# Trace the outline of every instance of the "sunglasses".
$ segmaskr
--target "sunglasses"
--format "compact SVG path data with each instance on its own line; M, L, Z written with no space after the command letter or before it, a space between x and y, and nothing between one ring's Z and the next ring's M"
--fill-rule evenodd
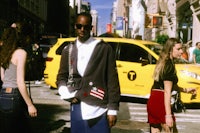
M77 29L82 29L83 26L84 30L91 30L92 26L91 25L87 25L77 24L75 25Z

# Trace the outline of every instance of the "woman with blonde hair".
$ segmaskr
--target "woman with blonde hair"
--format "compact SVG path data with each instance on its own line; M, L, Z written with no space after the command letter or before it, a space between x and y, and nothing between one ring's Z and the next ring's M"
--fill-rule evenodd
M33 104L32 100L29 96L26 86L24 78L25 78L25 65L26 61L27 53L24 49L30 44L32 33L33 33L30 26L24 23L17 23L8 28L4 31L1 38L2 44L0 52L1 78L3 82L2 87L0 93L0 133L12 133L16 132L23 133L31 133L31 128L30 128L28 115L31 117L37 117L37 110Z
M173 127L175 127L175 117L173 112L171 109L171 93L173 90L182 91L182 92L196 94L196 89L192 88L185 89L178 86L177 84L178 82L178 78L176 72L174 61L174 59L180 58L183 52L182 47L182 45L177 38L169 38L163 48L160 55L159 60L158 60L155 68L153 77L154 79L154 83L151 90L151 94L149 99L147 103L148 123L151 125L150 126L151 133L157 133L164 132L169 133L173 131Z

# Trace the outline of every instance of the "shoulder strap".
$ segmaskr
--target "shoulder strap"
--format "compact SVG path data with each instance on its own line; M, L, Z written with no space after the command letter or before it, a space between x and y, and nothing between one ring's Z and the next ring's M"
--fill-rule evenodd
M68 57L69 65L69 76L72 76L73 74L73 69L71 59L72 47L74 46L71 44L69 44L69 53Z

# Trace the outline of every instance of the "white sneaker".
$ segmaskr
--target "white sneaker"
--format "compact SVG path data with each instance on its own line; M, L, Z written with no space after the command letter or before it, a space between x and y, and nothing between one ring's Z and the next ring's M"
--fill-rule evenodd
M35 84L41 84L42 82L38 80L37 81L36 79Z

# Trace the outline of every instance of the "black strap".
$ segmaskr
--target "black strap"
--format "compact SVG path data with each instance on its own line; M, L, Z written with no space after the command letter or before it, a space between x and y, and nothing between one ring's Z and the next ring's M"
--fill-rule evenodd
M30 80L28 82L28 88L29 96L32 102L33 102L31 94L31 91Z

